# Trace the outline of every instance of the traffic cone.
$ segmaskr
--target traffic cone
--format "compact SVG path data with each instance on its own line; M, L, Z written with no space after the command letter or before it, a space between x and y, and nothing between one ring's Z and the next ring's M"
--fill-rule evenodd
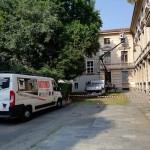
M70 104L71 102L71 96L69 95L68 97L67 104Z
M101 108L100 104L98 102L96 107L98 108Z

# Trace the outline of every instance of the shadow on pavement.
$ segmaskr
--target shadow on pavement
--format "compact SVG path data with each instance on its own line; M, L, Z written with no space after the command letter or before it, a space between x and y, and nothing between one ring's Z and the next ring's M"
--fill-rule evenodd
M108 129L113 127L115 125L112 121L105 118L101 116L101 112L102 112L107 109L107 105L99 105L95 103L73 102L68 105L65 106L60 109L53 108L47 109L43 111L40 111L34 114L32 120L28 122L20 124L18 120L17 119L13 120L5 120L7 121L0 120L0 127L1 125L7 130L8 126L10 128L9 129L12 133L12 135L16 135L15 139L19 139L20 135L24 136L23 135L22 130L26 130L28 128L27 134L26 136L24 135L25 139L31 140L29 139L32 137L28 137L28 132L32 132L37 135L39 131L39 134L40 140L36 141L36 145L34 142L34 147L31 145L26 145L26 149L24 146L24 150L29 149L46 149L44 150L50 149L52 150L67 149L67 148L71 150L72 148L76 149L77 146L84 143L89 143L101 134L107 134ZM41 132L46 133L42 137L40 133ZM14 130L15 125L17 128ZM36 128L36 133L34 133L34 132ZM17 130L18 134L15 134ZM56 129L57 125L59 127ZM11 144L12 148L14 147ZM40 130L42 129L43 131ZM22 142L24 141L19 141ZM100 141L95 141L98 142Z
M83 100L81 104L81 102L74 102L69 105L65 111L66 112L62 112L63 116L63 118L59 118L61 123L62 123L62 127L57 130L56 132L48 136L46 140L42 142L33 148L31 150L46 149L56 150L61 149L68 149L70 150L75 149L79 150L81 145L81 147L86 144L87 144L87 150L89 145L88 143L94 144L94 142L95 142L99 143L101 141L94 141L94 139L101 134L107 135L107 130L115 126L115 125L112 121L105 118L101 116L101 112L107 109L107 105L98 105L95 103L83 103Z

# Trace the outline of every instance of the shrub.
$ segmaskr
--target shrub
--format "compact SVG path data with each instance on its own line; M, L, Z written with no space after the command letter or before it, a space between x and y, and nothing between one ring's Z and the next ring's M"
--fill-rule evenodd
M72 84L70 83L58 83L58 84L61 89L61 92L64 100L65 99L69 97L67 96L71 93L72 89Z

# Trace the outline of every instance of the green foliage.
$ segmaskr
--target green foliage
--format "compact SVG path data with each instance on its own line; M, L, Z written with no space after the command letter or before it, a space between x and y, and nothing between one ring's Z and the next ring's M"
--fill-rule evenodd
M1 35L5 35L0 37L0 49L3 51L7 51L7 53L14 56L15 55L18 60L24 65L30 66L36 69L38 69L43 66L43 62L48 64L50 63L51 55L50 46L48 46L50 41L55 33L55 30L61 26L56 13L55 10L56 8L56 11L59 7L59 5L57 9L51 1L32 1L26 0L14 1L4 0L4 1L3 5L6 7L1 7L4 13L3 12L2 18L3 18L0 25L1 29Z
M0 70L25 70L31 72L36 72L40 74L43 74L54 77L57 79L60 78L71 79L76 77L84 71L85 67L84 60L84 56L90 56L98 51L99 47L98 39L99 37L98 29L103 25L99 16L99 12L94 10L95 1L93 0L88 1L86 0L31 0L0 0L0 64L1 62Z
M47 65L43 65L45 66L43 67L39 70L36 71L36 74L44 76L51 77L55 79L57 81L62 78L63 78L63 73L58 72L58 70L56 69L51 68Z
M58 85L61 89L61 92L64 99L67 99L72 90L72 84L70 83L58 83Z

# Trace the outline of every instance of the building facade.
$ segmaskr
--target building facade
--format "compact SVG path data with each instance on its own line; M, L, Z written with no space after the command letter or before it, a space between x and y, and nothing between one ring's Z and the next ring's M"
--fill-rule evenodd
M106 66L108 75L109 77L109 82L116 85L115 86L120 90L125 89L130 89L131 86L134 86L133 77L133 70L134 66L133 61L133 38L130 29L116 29L112 30L100 31L100 40L99 38L100 47L99 52L94 56L90 58L85 57L86 69L86 70L83 74L75 79L74 79L73 83L73 87L72 91L75 92L81 92L85 91L85 86L88 81L95 80L106 80L106 74L102 64L99 58L102 55L106 52L112 50L104 59L104 65ZM120 38L120 34L124 31L126 38L126 44L118 44L121 42ZM115 48L113 48L117 45L119 45Z
M130 29L132 33L133 37L134 47L134 65L135 63L134 72L134 76L136 88L138 90L146 92L150 92L150 0L138 0L135 4L132 20Z
M100 34L100 41L99 41L101 46L100 51L100 56L108 51L110 51L109 55L106 56L103 60L104 63L107 69L108 75L108 79L110 83L115 84L116 87L120 90L130 89L131 86L134 86L133 73L134 64L133 63L133 39L130 29L114 29L116 30L111 30L101 31ZM106 78L106 74L104 69L102 65L100 63L100 79L105 80ZM126 41L126 44L118 44L121 42L120 35L123 31L124 32Z
M79 76L73 80L73 84L72 89L73 92L84 92L85 90L85 86L88 81L94 80L98 80L100 79L99 74L99 70L100 72L99 67L100 66L99 59L99 52L97 52L97 54L90 58L86 57L85 58L85 62L86 68L84 73L80 76Z

